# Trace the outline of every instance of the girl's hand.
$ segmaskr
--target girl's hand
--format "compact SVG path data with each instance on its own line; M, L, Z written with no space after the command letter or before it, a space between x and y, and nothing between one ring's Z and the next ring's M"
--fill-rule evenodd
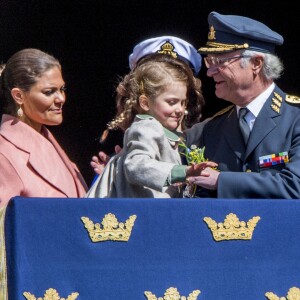
M218 166L217 163L209 161L205 161L197 164L193 164L187 167L186 176L186 177L195 176L202 176L206 177L210 176L210 173L205 170L205 169L209 167L211 168L215 168Z

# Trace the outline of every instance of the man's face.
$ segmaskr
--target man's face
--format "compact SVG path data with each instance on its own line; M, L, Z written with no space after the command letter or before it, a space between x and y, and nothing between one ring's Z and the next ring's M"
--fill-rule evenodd
M240 51L230 52L231 53L221 54L209 55L204 59L207 67L207 76L212 77L215 82L215 93L217 97L231 102L235 104L240 104L244 102L252 92L253 82L253 73L251 59L250 63L242 64L240 59L244 59Z

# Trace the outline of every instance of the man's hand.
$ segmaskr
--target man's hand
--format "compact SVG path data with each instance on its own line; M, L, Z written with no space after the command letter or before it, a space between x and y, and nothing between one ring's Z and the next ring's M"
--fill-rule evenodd
M220 176L220 172L209 167L207 167L202 171L200 176L193 176L188 178L188 182L191 184L195 184L209 190L215 190L217 189L217 185L219 174Z

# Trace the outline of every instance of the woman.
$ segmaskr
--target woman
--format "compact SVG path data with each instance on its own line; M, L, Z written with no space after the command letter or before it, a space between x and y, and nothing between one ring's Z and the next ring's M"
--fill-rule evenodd
M62 69L58 60L52 56L37 49L24 49L14 54L3 67L0 78L0 99L4 112L1 123L0 134L0 207L4 206L14 196L33 197L81 197L86 193L87 186L76 165L70 160L46 126L52 126L61 124L63 119L62 110L66 100L65 89L65 83L62 76Z

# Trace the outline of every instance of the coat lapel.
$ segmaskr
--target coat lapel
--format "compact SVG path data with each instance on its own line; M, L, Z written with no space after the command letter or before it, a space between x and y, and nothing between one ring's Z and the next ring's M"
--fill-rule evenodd
M65 152L60 146L50 131L44 127L45 133L44 132L45 137L49 140L57 152L58 155L61 159L69 171L72 176L76 186L78 196L79 195L84 195L86 192L88 188L83 177L82 176L76 165L72 162L70 160ZM60 186L63 190L67 191L69 184L61 184Z
M223 135L227 141L230 147L237 157L242 160L245 152L245 147L241 133L238 124L238 120L236 110L234 107L228 115L221 129L223 133Z
M4 121L1 126L1 134L18 148L28 153L28 162L29 168L32 168L38 175L68 197L70 194L70 184L61 176L63 172L59 172L60 169L65 167L71 171L70 177L74 179L76 185L78 190L83 189L79 187L79 185L74 176L75 172L74 168L64 152L48 129L44 128L43 129L44 136L33 130L28 125L9 115L4 115L3 117ZM86 187L84 180L82 183Z
M265 137L267 135L276 128L278 122L281 116L280 110L281 104L281 100L276 99L276 95L281 92L277 87L272 93L263 106L256 119L251 133L249 139L245 155L245 160L257 146L257 145L261 143ZM278 105L273 104L276 102ZM274 109L274 105L276 106Z

